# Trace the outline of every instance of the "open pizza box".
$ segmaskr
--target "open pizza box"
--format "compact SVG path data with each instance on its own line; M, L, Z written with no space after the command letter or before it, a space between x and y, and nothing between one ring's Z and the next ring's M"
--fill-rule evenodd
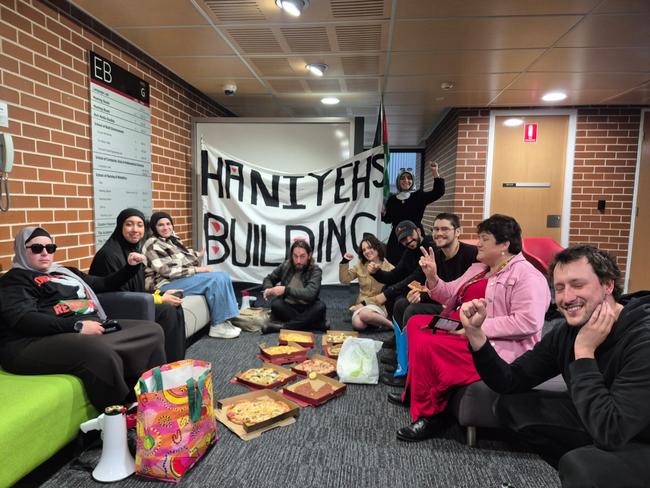
M359 337L359 332L354 331L330 330L322 335L322 344L323 352L330 358L338 358L339 353L342 345L345 340L350 337Z
M259 344L260 352L259 357L264 361L279 365L296 362L301 362L306 359L309 349L305 348L294 342L291 342L285 345L268 346L264 343ZM287 347L293 348L290 351L286 350Z
M326 376L332 377L336 376L336 372L337 360L328 357L323 355L317 354L312 354L311 358L306 361L312 361L317 360L329 364L333 367L332 371L327 373L317 372ZM291 367L291 370L298 374L303 376L307 376L310 371L306 370L301 367L305 361L303 361L302 363L293 364Z
M286 384L296 378L296 372L269 362L263 362L261 368L272 370L278 374L277 380L267 384L257 382L253 379L248 377L245 373L250 370L242 371L235 376L236 382L255 389L273 389Z
M285 345L293 342L307 348L313 348L315 343L314 334L311 332L295 330L284 329L280 329L278 341L280 345Z
M266 389L264 390L259 390L223 399L217 401L216 418L220 422L235 434L243 440L250 440L259 437L262 433L277 427L282 427L290 425L294 423L296 418L299 414L300 407L295 403L283 395L275 391ZM233 422L228 417L228 411L230 407L240 402L258 400L264 400L268 399L283 403L290 408L287 411L268 419L249 425L244 425Z
M343 395L346 389L346 385L332 378L322 375L317 374L314 379L306 378L286 386L283 389L283 395L289 398L293 398L313 406L321 405L334 398Z

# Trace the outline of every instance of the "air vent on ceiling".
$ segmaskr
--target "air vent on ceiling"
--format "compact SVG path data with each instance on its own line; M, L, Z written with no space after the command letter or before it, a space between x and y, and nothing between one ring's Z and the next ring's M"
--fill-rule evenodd
M280 29L291 51L296 53L317 52L331 52L331 49L326 28L321 26L315 27L307 27L285 28Z
M265 28L240 28L238 29L228 29L227 32L240 47L244 53L269 53L274 52L279 53L283 52L271 29Z
M347 57L342 57L341 61L343 68L344 75L359 75L378 74L379 68L379 56L349 56Z
M207 0L203 2L216 16L220 22L253 21L266 19L260 8L256 0Z
M331 0L331 10L333 18L347 18L370 17L382 17L384 14L384 0Z
M250 60L262 76L290 76L296 74L286 58L251 58Z
M305 90L300 80L267 80L275 92L279 93L305 93Z
M335 26L337 40L341 51L381 50L381 37L382 27L379 23L374 25L355 25Z
M341 91L341 88L338 80L334 79L307 79L306 82L312 92L317 93L337 93Z
M347 88L347 92L375 92L379 91L378 79L370 78L372 79L346 79L345 81Z

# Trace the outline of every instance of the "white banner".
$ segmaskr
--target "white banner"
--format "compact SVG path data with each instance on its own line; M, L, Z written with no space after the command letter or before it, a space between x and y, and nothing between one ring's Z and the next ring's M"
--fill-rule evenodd
M343 254L348 251L355 253L364 233L378 234L383 193L383 176L384 160L382 147L377 147L326 169L305 174L288 174L261 167L253 162L243 161L206 145L201 155L201 192L203 241L206 251L207 263L217 270L229 273L234 281L258 283L287 257L292 242L297 239L307 239L313 250L313 258L323 271L323 284L338 284L338 266Z

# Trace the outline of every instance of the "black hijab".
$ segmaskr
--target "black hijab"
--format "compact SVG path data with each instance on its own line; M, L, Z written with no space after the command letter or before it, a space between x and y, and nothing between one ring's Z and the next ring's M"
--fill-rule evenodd
M140 252L142 240L135 244L132 244L125 239L123 235L123 226L125 221L129 218L135 216L141 219L145 223L145 215L140 211L133 208L127 208L120 212L116 221L116 226L112 234L99 251L98 251L93 259L89 272L91 275L106 276L115 272L127 265L127 258L130 252ZM144 268L140 266L140 270L126 283L121 288L122 291L126 291L145 292Z

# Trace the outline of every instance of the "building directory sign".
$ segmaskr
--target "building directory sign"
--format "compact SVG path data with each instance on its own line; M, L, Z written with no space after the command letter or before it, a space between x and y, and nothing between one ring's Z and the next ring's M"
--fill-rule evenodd
M149 102L149 84L124 69L94 53L89 51L92 148L94 195L95 239L98 250L114 230L117 214L124 208L131 207L141 210L146 215L151 215L152 206L151 163L151 112Z

